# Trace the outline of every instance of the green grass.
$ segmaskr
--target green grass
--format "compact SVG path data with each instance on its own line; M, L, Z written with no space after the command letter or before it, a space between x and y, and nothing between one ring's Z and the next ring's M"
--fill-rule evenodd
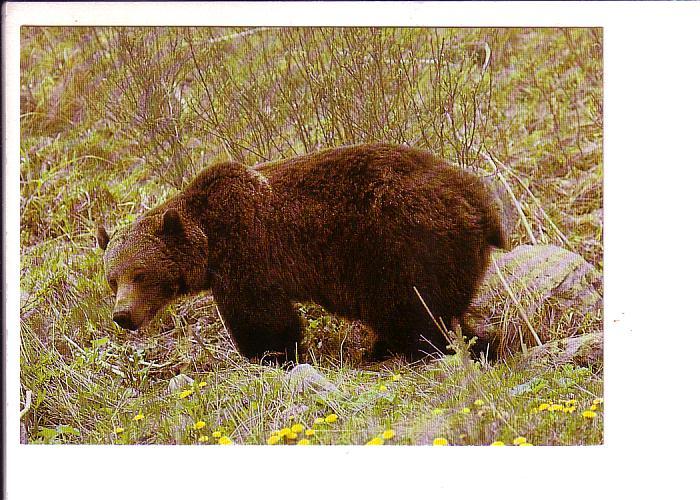
M498 169L523 209L511 235L511 243L552 243L572 249L602 270L602 33L594 29L456 29L318 30L274 29L221 39L240 30L204 29L22 28L21 61L21 399L31 390L34 401L22 418L30 443L193 443L218 431L235 443L262 444L275 432L298 423L310 429L315 419L336 413L337 422L316 424L311 444L363 444L390 428L396 432L385 444L429 444L441 436L451 444L488 444L524 436L530 443L548 445L602 443L602 404L592 420L582 415L603 392L601 367L531 361L518 355L492 364L473 364L456 355L409 366L399 360L370 367L362 362L363 326L334 318L312 304L299 305L307 324L307 341L300 356L338 388L337 394L294 393L284 370L250 364L235 353L209 295L195 296L167 307L138 339L128 336L111 322L111 298L93 236L97 222L113 228L166 199L205 165L226 157L250 164L347 143L379 140L408 143L433 151L466 168ZM182 399L168 387L178 373L194 379L193 393ZM537 410L542 403L560 403L578 400L573 412ZM483 41L492 53L485 72ZM192 428L201 419L205 428Z

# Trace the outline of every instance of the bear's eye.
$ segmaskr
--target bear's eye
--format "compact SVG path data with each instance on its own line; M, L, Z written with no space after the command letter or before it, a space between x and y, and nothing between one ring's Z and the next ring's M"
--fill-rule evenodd
M132 280L133 280L134 283L139 283L143 281L145 277L145 273L143 272L136 272L133 276Z

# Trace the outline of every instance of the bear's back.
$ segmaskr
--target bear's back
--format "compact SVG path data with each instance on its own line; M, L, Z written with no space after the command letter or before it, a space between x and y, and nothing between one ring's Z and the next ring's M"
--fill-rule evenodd
M347 146L325 150L291 159L258 164L254 169L266 177L275 191L300 199L305 198L329 203L333 205L348 203L361 207L386 196L391 192L396 193L419 186L428 178L433 178L437 173L441 176L456 176L449 181L459 185L459 172L431 154L405 146L378 143Z

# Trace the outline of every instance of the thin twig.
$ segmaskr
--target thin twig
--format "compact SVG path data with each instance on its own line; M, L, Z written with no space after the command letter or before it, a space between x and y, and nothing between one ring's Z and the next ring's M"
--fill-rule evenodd
M538 207L546 221L550 224L557 235L570 250L574 250L574 248L568 239L554 222L550 218L539 200L531 191L521 178L510 168L498 159L492 155L494 161L504 170L510 175L515 178L524 190L528 194Z
M525 322L532 335L539 346L543 345L543 344L530 322L524 309L520 303L516 298L512 290L506 281L498 265L494 259L493 263L497 274L508 294L515 305L518 312L521 317Z
M31 407L32 401L32 395L33 395L31 390L26 390L25 397L25 406L20 412L19 416L20 420L21 420L24 415L28 412Z
M260 32L275 29L277 29L273 27L259 27L251 29L245 31L213 38L206 40L202 40L194 44L196 45L217 43L237 38L241 38Z
M96 361L104 366L108 368L115 374L123 378L126 378L125 374L120 369L115 366L110 364L103 360L97 359ZM86 351L82 348L74 341L64 334L63 336L65 340L81 353L83 356L87 357Z
M528 235L533 245L538 244L529 222L528 221L521 206L514 193L505 179L500 172L499 172L494 160L490 157L490 153L480 152L481 156L491 164L494 170L495 174L504 186L511 198L519 214Z
M430 316L432 320L438 329L445 337L448 342L452 342L447 331L443 329L436 319L427 305L419 292L415 286L413 288L419 299Z

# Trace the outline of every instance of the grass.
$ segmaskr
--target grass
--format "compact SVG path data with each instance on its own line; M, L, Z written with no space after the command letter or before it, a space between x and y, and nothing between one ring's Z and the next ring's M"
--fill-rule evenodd
M362 361L364 327L328 315L315 304L298 305L307 325L307 340L300 356L338 390L327 393L295 390L286 370L251 364L236 354L209 295L195 296L167 307L138 339L124 334L111 320L112 301L93 236L96 223L123 224L172 195L205 165L225 157L251 164L342 144L380 140L412 144L435 152L467 169L482 169L507 188L519 207L510 236L511 244L554 244L573 250L602 271L602 34L597 29L247 29L55 28L23 27L21 34L21 369L22 407L30 390L33 401L22 418L29 443L177 443L212 445L227 437L232 443L263 444L276 434L282 444L366 444L392 429L383 444L431 444L444 438L450 444L510 444L519 436L536 445L600 444L603 436L603 403L599 403L592 419L583 415L603 393L601 367L511 356L496 363L474 363L457 354L412 365L397 361L371 366ZM539 316L530 318L534 330L545 339L555 327ZM289 440L286 429L299 424L316 432Z

